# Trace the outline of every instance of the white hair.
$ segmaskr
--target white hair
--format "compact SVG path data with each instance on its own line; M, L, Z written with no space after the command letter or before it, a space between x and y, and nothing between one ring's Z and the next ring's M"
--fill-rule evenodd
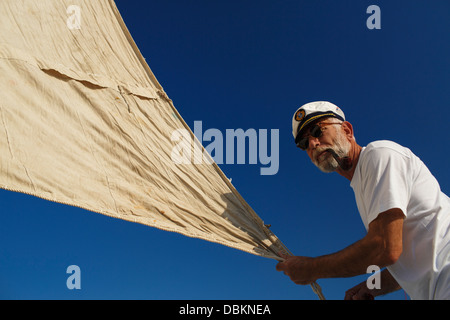
M339 124L343 123L343 121L337 118L333 117L327 117L329 118L325 118L326 122L330 123L334 123Z

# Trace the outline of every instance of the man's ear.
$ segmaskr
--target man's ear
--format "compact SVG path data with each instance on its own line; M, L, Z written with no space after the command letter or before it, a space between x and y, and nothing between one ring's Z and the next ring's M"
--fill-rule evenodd
M353 127L352 126L350 122L346 121L345 120L342 124L342 128L344 131L346 135L349 139L354 139Z

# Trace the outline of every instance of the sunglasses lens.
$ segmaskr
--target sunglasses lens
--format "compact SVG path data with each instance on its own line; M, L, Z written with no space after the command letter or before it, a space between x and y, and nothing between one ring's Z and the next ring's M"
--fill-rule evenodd
M318 125L314 125L312 129L310 131L310 135L314 137L314 138L318 138L322 135L322 131L320 127Z
M308 148L309 144L309 136L311 136L315 138L319 138L322 134L322 131L320 127L321 126L315 125L310 129L310 133L306 135L298 141L297 145L300 149L305 150Z

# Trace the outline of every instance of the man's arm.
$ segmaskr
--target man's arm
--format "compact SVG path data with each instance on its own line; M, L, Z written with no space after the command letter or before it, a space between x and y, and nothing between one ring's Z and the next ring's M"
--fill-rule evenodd
M320 278L350 277L366 273L368 265L376 265L380 268L382 268L395 263L401 254L402 250L402 232L404 215L400 209L394 208L379 214L377 218L370 223L367 235L362 239L342 250L333 254L322 256L315 258L292 256L285 256L286 260L277 264L276 270L283 271L287 275L297 284L309 284Z

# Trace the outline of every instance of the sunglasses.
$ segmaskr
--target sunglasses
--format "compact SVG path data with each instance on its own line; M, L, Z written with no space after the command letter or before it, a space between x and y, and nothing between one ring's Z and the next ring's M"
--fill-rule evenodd
M308 148L309 144L309 140L310 136L317 138L321 137L323 133L322 127L328 125L341 125L341 123L318 123L313 125L310 129L308 134L306 134L296 142L297 148L298 146L301 150L305 150Z

